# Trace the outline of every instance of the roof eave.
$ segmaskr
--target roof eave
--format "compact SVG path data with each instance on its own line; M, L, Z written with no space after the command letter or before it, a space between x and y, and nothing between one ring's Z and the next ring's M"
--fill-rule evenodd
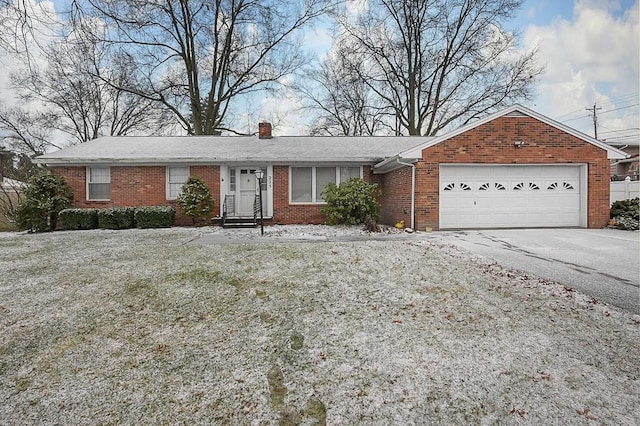
M461 127L453 131L440 136L424 144L412 148L399 154L403 157L416 157L421 156L421 152L425 149L480 126L505 115L518 111L576 137L607 151L607 155L608 159L621 159L628 158L628 155L622 151L589 136L581 132L534 111L519 104L515 104L511 106Z
M381 161L381 157L364 157L342 158L337 157L333 158L301 158L279 157L274 158L256 157L248 157L206 158L202 157L196 158L91 158L49 158L41 156L33 160L37 164L56 166L82 166L102 164L119 165L155 165L178 164L211 164L244 163L251 164L255 163L286 164L300 164L307 163L311 164L322 163L342 163L347 164L352 163L373 165Z
M395 155L395 156L387 158L373 166L373 174L384 174L396 170L400 168L409 166L409 164L413 164L420 160L420 158L408 158L400 157L400 155Z
M181 158L173 159L145 158L126 159L116 158L45 158L39 157L32 160L36 164L50 165L79 166L83 166L101 164L126 165L165 164L188 163L192 164L213 163L220 161L216 159L209 159L197 158L185 159Z

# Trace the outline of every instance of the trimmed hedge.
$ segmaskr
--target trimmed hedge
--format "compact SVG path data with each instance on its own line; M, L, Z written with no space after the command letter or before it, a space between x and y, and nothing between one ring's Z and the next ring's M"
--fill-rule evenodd
M173 207L163 206L154 206L152 207L144 207L136 208L134 216L136 226L139 228L165 228L173 226L175 215L175 210Z
M103 209L91 208L78 208L66 209L60 212L59 219L59 224L62 230L84 230L100 228L107 229L126 229L135 227L142 228L164 228L173 226L175 217L175 208L168 206L151 206L134 208L132 207L110 208Z
M119 207L115 208L98 209L98 227L104 229L126 229L134 227L134 220L135 208L131 207Z
M90 208L74 208L72 209L65 209L60 212L58 216L60 227L64 230L83 230L96 229L98 226L98 209Z

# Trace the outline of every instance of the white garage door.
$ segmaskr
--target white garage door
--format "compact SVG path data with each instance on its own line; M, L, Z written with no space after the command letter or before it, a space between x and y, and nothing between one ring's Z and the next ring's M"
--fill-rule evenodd
M478 166L440 165L440 228L486 228L579 226L581 214L580 167L539 165L535 166Z

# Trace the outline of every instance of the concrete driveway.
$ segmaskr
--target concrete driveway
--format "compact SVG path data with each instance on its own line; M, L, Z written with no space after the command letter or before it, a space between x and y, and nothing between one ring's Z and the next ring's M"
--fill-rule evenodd
M489 259L493 259L504 267L521 271L564 284L604 302L615 305L640 315L640 232L603 229L594 230L584 229L527 229L525 230L492 230L445 232L441 234L443 241L452 243L460 247Z

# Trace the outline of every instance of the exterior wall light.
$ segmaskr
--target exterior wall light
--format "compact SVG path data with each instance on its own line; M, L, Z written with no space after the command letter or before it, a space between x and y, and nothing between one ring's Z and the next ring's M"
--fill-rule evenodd
M516 148L520 148L525 145L525 142L523 141L516 141L515 140L514 145Z

